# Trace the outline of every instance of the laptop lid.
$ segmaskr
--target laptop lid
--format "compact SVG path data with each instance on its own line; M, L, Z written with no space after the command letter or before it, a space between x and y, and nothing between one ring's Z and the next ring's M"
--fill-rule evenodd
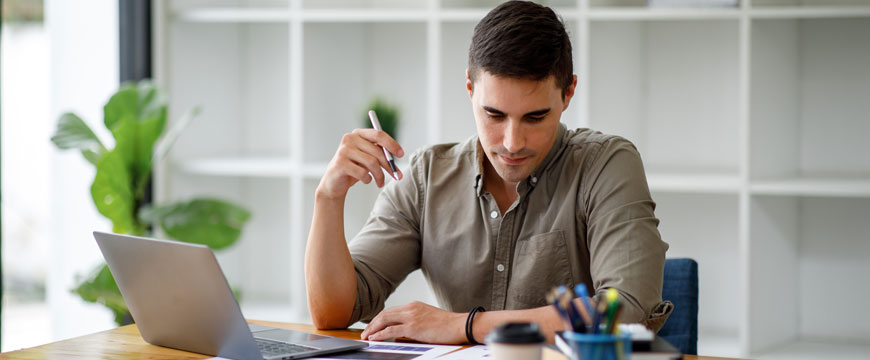
M207 246L201 245L98 232L94 232L94 236L115 279L143 338L150 344L234 359L263 359L247 324L213 253Z

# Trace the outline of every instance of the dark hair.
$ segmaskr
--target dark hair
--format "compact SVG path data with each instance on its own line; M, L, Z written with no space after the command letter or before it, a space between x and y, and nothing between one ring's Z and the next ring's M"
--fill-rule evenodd
M552 9L529 1L508 1L491 10L475 27L469 53L469 62L468 66L470 78L474 83L481 68L493 75L540 81L553 74L557 86L561 88L563 98L573 81L572 47L563 22Z

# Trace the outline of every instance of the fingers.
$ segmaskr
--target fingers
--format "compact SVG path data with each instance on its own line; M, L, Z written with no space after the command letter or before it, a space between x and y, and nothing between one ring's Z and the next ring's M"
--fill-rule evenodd
M389 165L386 160L381 148L354 134L346 134L343 138L335 159L336 167L348 175L366 183L370 182L363 179L368 178L369 173L373 176L378 186L382 187L384 183L384 177L382 168L389 169ZM363 174L355 173L350 169L354 169L354 165L366 170Z
M342 175L351 177L355 180L361 181L366 184L370 183L373 178L369 175L370 171L364 162L360 161L356 161L353 159L361 156L355 154L359 151L353 149L352 140L347 139L343 139L338 151L328 171L335 169Z
M372 341L383 341L403 337L408 337L405 333L406 326L402 325L391 325L378 332L369 335L367 340Z
M366 340L373 334L377 333L389 327L401 324L399 317L394 315L396 308L392 308L383 311L377 315L372 320L361 334L361 339Z
M404 156L404 150L386 133L372 129L359 129L344 135L337 151L329 165L318 187L318 195L327 198L343 198L351 186L358 181L369 184L373 179L379 188L385 185L385 171L398 180L403 179L403 173L398 168L395 173L391 171L390 165L381 146L384 146L396 156Z
M341 142L347 150L345 155L350 159L359 165L367 168L375 179L378 186L382 187L384 184L383 172L385 171L391 174L397 180L402 178L403 174L399 171L393 173L387 158L379 142L386 142L394 145L399 150L393 150L399 152L403 155L403 151L393 139L389 135L382 131L377 131L373 129L356 129L350 134L345 135Z
M396 157L404 157L404 151L402 147L388 134L386 132L372 129L357 129L352 132L358 134L363 138L374 144L382 146L388 151Z
M364 183L364 184L368 184L372 181L372 177L367 169L354 163L349 163L351 164L346 165L346 171L348 175L355 179Z
M375 179L378 187L382 187L384 183L384 170L390 172L390 166L381 148L373 144L362 138L358 138L356 145L359 151L349 153L348 155L351 160L368 169Z

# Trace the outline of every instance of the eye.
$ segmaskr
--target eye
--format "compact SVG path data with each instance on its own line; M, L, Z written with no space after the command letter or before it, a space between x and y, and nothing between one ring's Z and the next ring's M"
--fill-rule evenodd
M487 113L488 118L496 120L499 120L504 118L504 115L502 114L491 113Z
M544 116L531 116L527 117L527 119L532 122L539 122L543 121L546 117Z

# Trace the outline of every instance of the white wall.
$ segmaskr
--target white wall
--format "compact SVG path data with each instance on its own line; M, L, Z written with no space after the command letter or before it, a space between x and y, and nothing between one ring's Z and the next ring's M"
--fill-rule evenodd
M2 164L3 168L2 187L2 212L3 216L2 239L4 290L2 321L2 350L6 351L48 342L50 323L38 284L44 284L49 265L49 193L41 190L49 187L51 144L46 141L52 130L48 120L48 38L42 23L4 23L2 31L0 69L3 93L0 108L2 112Z
M111 225L95 209L90 196L90 187L94 174L93 166L86 162L79 152L57 152L52 153L50 183L51 232L50 272L47 281L47 298L51 313L53 339L57 340L91 333L114 327L111 314L103 305L87 304L70 291L76 282L76 275L87 275L103 259L90 232L97 230L111 230ZM111 136L102 124L102 107L111 94L118 88L118 2L114 0L73 1L47 0L45 4L45 21L50 40L50 118L38 120L54 123L62 112L74 111L84 119L104 142L110 142Z

